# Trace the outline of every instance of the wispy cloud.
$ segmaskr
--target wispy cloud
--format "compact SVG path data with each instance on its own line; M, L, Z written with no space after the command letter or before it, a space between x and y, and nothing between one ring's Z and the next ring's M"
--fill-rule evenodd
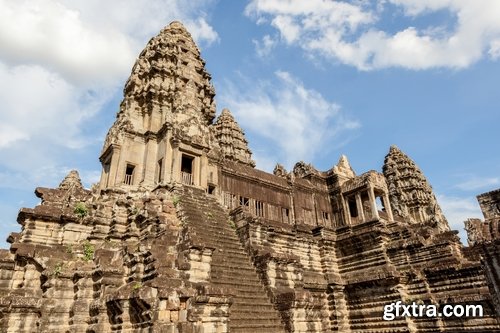
M484 177L472 176L467 179L456 185L455 187L465 191L476 191L482 189L486 190L490 190L500 185L500 177Z
M301 47L308 54L317 54L333 60L365 70L370 70L389 67L402 67L416 70L436 67L465 68L488 54L492 60L499 59L500 49L500 2L496 0L463 1L459 0L380 0L376 2L360 1L349 2L345 1L312 0L299 3L287 0L252 0L244 12L261 24L269 24L279 31L284 43ZM416 19L439 11L447 11L455 20L452 29L448 28L449 22L443 22L441 26L425 26L420 28L413 26ZM388 32L377 28L377 24L384 11L394 10L392 16L408 20L408 25L395 32Z
M265 57L269 55L276 44L276 41L269 35L265 35L260 41L255 39L251 41L254 43L258 57Z
M220 105L229 107L235 115L241 126L257 137L272 142L272 145L263 141L263 146L256 158L258 164L261 168L261 158L268 166L270 158L276 162L283 162L289 167L299 160L311 161L318 152L324 152L334 147L325 148L322 142L329 142L336 137L344 139L350 136L352 132L360 127L360 123L342 111L339 105L326 99L318 92L312 89L308 89L302 82L287 72L277 71L272 81L251 81L247 78L241 78L237 85L232 82L226 82L220 99Z

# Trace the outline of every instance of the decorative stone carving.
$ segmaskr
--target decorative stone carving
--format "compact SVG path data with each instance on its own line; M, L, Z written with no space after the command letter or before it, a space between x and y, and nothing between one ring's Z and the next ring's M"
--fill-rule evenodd
M478 195L477 198L483 214L485 218L485 222L477 218L469 218L464 222L466 231L467 231L469 245L482 244L494 241L500 240L500 213L498 210L500 206L500 189L499 189Z
M251 152L248 147L248 143L244 135L243 131L237 123L231 113L228 109L223 109L220 115L213 126L214 128L214 135L218 142L222 154L225 159L231 160L254 167L255 163L251 158Z
M59 189L63 190L67 190L76 189L83 190L83 186L80 179L78 171L74 170L71 170L67 176L62 181L59 186Z
M293 169L293 173L295 177L302 178L312 174L317 174L318 172L311 164L307 164L303 161L301 161L296 163Z
M383 168L383 172L387 182L392 209L399 215L403 217L413 224L426 224L433 225L438 232L448 231L449 227L430 185L420 169L412 160L397 147L393 145L385 159Z
M347 178L352 178L356 176L354 171L351 166L346 156L342 154L337 164L333 168L333 172Z
M273 171L273 174L276 176L287 179L289 175L289 174L284 167L284 166L278 163L275 167Z

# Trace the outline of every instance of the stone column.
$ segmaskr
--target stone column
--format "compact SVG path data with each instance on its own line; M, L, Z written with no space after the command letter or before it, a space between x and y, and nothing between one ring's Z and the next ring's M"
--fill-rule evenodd
M364 222L365 220L364 211L363 207L360 193L359 192L355 194L356 205L358 212L358 218L360 222Z
M347 205L345 201L345 197L342 195L341 194L341 199L343 210L344 215L345 225L351 225L350 214L349 206Z
M117 145L116 145L112 147L111 157L110 168L107 184L107 187L112 187L116 185L118 183L121 181L117 178L120 173L118 171L121 152L121 147Z
M389 221L394 221L392 210L388 194L386 192L383 197L384 205L386 212L387 212Z
M156 138L152 135L148 135L145 140L146 140L144 155L143 162L143 166L141 183L148 185L153 185L155 181L156 170L157 164L157 157L156 159L157 151L157 145Z
M200 173L199 186L206 190L208 187L208 164L207 151L203 151L201 156L200 159Z
M164 181L165 183L169 183L173 181L172 169L173 163L173 143L171 142L171 138L172 136L170 130L168 130L165 139L165 150L164 167L163 165L164 173Z
M372 218L379 219L379 216L376 204L376 202L373 185L369 184L368 187L368 194L371 208L372 214Z
M171 180L174 182L181 182L181 164L180 160L181 158L181 154L179 150L179 146L178 143L173 143L172 146L172 156L171 175L172 173Z

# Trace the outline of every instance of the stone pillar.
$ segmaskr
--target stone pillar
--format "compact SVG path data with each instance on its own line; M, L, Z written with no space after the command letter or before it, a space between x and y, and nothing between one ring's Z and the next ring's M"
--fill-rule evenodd
M349 206L347 205L345 201L345 197L342 195L341 194L341 199L343 210L345 222L345 225L351 225L350 214Z
M121 300L120 302L122 306L122 311L123 311L121 315L122 323L122 327L121 327L123 331L128 332L132 331L132 325L130 319L130 300L126 299L128 300Z
M116 185L116 184L120 182L117 178L119 173L118 171L119 163L121 152L121 147L117 145L113 146L112 150L111 154L112 153L110 165L110 169L107 183L107 187L112 187Z
M364 211L363 207L360 193L359 192L355 194L356 205L358 212L358 218L360 222L364 222L365 220Z
M181 182L181 161L180 163L181 158L181 154L179 150L179 146L178 143L173 143L172 148L173 149L172 154L171 174L172 174L171 180L174 182Z
M387 193L385 193L383 197L384 206L386 211L387 212L389 221L394 221L394 219L390 202L389 197Z
M145 151L143 161L143 167L141 181L144 185L153 185L155 181L157 162L156 156L157 154L157 149L156 138L150 134L146 139Z
M169 129L168 131L165 140L165 150L164 167L163 165L164 173L164 181L165 183L169 183L173 181L172 169L173 163L173 145L171 142L171 133Z
M200 175L199 186L206 190L208 187L208 163L207 152L204 151L200 157Z
M376 204L376 202L373 185L369 184L371 185L368 185L368 193L370 204L371 209L372 213L372 218L377 219L379 219L379 216Z

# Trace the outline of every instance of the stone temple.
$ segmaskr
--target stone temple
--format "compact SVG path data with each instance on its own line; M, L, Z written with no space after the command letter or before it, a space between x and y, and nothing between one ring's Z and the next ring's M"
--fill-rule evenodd
M467 220L470 244L465 248L448 224L425 177L416 164L396 146L390 147L381 172L370 171L357 175L344 155L329 171L317 171L313 166L300 161L290 172L278 164L272 174L257 170L243 132L229 110L224 109L216 119L215 92L197 47L183 25L175 21L150 40L133 67L115 123L108 132L100 157L102 172L101 181L89 190L83 188L78 173L72 170L57 188L36 188L35 193L42 201L37 207L21 209L17 220L23 230L9 235L10 250L0 250L0 332L160 332L171 333L248 332L500 332L500 283L499 254L500 190L479 196L486 220ZM482 316L422 317L400 316L384 321L384 306L397 301L427 305L482 305Z

